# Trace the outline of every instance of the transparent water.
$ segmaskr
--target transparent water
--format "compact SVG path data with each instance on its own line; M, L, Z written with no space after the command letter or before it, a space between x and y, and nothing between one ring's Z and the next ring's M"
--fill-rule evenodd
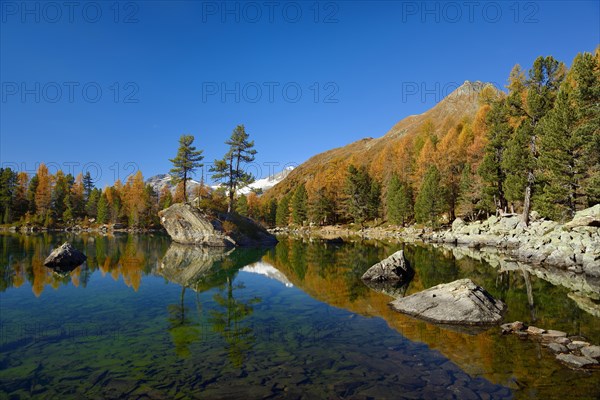
M223 254L173 245L163 235L73 236L47 234L30 236L0 235L0 398L137 398L141 399L234 398L392 398L471 399L538 398L600 398L600 371L573 371L563 366L540 344L498 334L498 328L474 335L422 322L389 310L390 296L365 287L359 277L371 265L403 246L366 242L335 245L284 239L271 250L237 250ZM407 257L416 270L415 278L401 290L407 294L467 276L509 304L507 320L521 320L547 328L562 329L600 343L600 320L581 309L568 297L569 290L523 273L499 271L485 263L468 259L457 260L449 252L425 246L404 246ZM58 275L42 265L46 255L66 239L85 251L89 260L70 274Z

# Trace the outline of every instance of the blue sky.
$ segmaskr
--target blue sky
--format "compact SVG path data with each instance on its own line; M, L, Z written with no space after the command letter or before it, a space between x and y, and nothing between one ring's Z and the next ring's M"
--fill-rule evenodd
M258 151L254 172L261 177L288 164L299 164L315 154L366 137L379 137L403 117L427 110L465 80L482 80L503 86L510 70L517 62L527 69L538 55L550 55L569 64L579 51L593 51L600 42L600 9L598 1L463 2L361 1L313 2L129 1L80 1L76 3L1 1L0 76L2 87L0 118L0 160L2 166L31 172L39 161L76 173L89 170L101 187L140 168L145 177L168 171L181 134L193 134L208 163L226 152L224 142L237 124L244 124Z

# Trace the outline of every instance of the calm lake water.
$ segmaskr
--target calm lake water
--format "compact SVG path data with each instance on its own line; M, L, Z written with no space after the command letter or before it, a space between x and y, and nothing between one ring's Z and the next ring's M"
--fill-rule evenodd
M29 236L1 234L0 240L0 399L36 398L231 399L277 398L474 399L536 398L549 399L600 399L600 371L573 371L559 364L542 344L500 335L497 328L473 335L419 321L389 310L387 304L392 298L365 286L359 278L371 265L404 246L406 256L417 272L408 286L396 289L398 293L409 294L466 276L508 304L507 321L520 320L546 328L561 329L600 343L600 320L578 306L569 296L571 290L520 271L501 272L485 263L467 258L455 259L450 251L424 246L360 242L337 245L282 239L275 249L213 252L171 244L169 237L158 235L75 236L46 234ZM43 266L43 261L53 248L67 240L87 254L87 262L70 273L59 275Z

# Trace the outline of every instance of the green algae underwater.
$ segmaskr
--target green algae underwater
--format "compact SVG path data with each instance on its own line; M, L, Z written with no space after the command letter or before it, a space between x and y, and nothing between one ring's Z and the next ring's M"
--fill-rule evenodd
M519 320L549 329L560 329L600 344L600 319L583 310L572 299L571 290L522 271L499 271L487 263L466 257L458 259L449 251L435 247L360 241L337 244L282 238L274 249L238 249L227 252L176 246L165 235L85 235L49 234L29 235L3 234L0 238L0 399L40 398L139 399L367 398L476 399L534 398L591 399L600 398L600 370L574 371L558 363L548 349L539 343L501 335L498 329L472 334L433 325L396 313L387 306L392 297L366 287L359 278L371 265L402 248L415 271L414 279L401 289L406 296L440 283L468 277L508 304L507 321ZM87 261L69 274L57 274L42 265L46 255L66 240L88 255Z

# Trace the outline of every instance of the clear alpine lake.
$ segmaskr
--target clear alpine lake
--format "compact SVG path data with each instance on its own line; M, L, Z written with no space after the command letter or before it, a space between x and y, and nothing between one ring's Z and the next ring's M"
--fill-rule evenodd
M600 319L583 310L569 296L571 290L522 271L501 271L480 260L454 257L450 250L429 246L360 241L337 244L282 237L274 249L237 249L223 253L175 246L167 236L159 234L74 235L49 233L32 235L6 234L0 235L0 399L37 398L136 399L235 398L470 399L540 398L547 399L600 399L600 370L577 371L560 364L541 343L501 334L498 327L475 334L423 322L390 310L391 296L367 288L359 277L372 265L402 247L416 274L410 283L399 290L408 295L441 283L467 277L509 305L504 321L520 321L583 336L596 345L600 342ZM87 263L62 276L43 266L46 255L66 240L88 255ZM599 300L587 299L596 308Z

